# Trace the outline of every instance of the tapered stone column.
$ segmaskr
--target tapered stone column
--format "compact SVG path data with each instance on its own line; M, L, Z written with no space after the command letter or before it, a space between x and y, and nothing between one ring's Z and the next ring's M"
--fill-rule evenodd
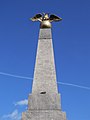
M43 28L45 29L40 28L40 30L38 44L36 59L35 69L34 72L34 76L32 88L32 92L29 96L28 103L28 110L26 112L22 113L22 120L66 120L66 116L65 112L62 112L61 109L61 105L60 94L58 94L56 79L56 73L54 59L53 46L52 41L52 37L51 28Z
M38 46L36 60L36 62L34 74L34 78L32 90L33 91L31 92L36 94L37 93L46 92L47 95L47 93L52 94L56 94L57 92L56 76L56 74L54 60L53 48L52 39L51 28L46 28L48 29L40 29L39 37Z

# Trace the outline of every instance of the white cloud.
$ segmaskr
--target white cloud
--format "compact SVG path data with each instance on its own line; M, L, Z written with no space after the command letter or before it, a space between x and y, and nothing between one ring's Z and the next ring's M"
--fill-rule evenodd
M5 115L3 115L0 119L1 120L21 120L21 112L20 114L16 108L12 113ZM19 101L14 104L16 107L17 105L20 106L29 105L28 104L28 100L26 99ZM26 107L27 110L27 106Z
M21 106L26 105L28 105L28 100L26 99L24 100L22 100L15 103L15 107L17 105Z
M17 112L19 111L17 109L15 110L11 113L7 115L4 115L2 118L2 120L8 120L6 119L13 120L20 120L21 118L21 114Z

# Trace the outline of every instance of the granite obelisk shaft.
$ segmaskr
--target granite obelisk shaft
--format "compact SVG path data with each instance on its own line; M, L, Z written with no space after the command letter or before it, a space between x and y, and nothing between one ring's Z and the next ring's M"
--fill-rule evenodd
M38 93L45 92L51 94L57 93L56 75L55 68L54 58L53 49L52 39L51 28L47 29L40 29L39 37L38 46L36 60L35 70L34 74L34 78L32 90L32 93Z
M56 73L54 59L53 46L52 41L52 37L51 28L43 28L45 29L40 29L38 45L36 59L36 61L34 73L34 77L32 89L32 93L29 95L28 104L28 110L22 114L22 120L66 120L66 115L65 113L61 111L61 105L60 94L58 94L56 79Z

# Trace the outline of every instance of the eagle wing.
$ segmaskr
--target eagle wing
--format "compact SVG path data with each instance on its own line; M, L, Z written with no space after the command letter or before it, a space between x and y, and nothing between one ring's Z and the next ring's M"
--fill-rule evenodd
M37 14L32 18L30 19L33 21L39 21L37 20L42 21L42 14Z
M51 14L49 18L50 22L55 21L56 22L61 20L63 19L57 16L52 14Z

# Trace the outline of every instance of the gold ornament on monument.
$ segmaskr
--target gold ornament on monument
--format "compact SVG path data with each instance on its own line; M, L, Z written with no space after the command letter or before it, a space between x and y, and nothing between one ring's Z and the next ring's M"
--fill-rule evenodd
M62 20L63 19L53 14L50 15L49 13L45 13L39 14L41 13L37 14L33 17L29 19L33 20L31 21L40 21L40 28L51 28L52 27L51 22L55 21L56 22L57 22Z

